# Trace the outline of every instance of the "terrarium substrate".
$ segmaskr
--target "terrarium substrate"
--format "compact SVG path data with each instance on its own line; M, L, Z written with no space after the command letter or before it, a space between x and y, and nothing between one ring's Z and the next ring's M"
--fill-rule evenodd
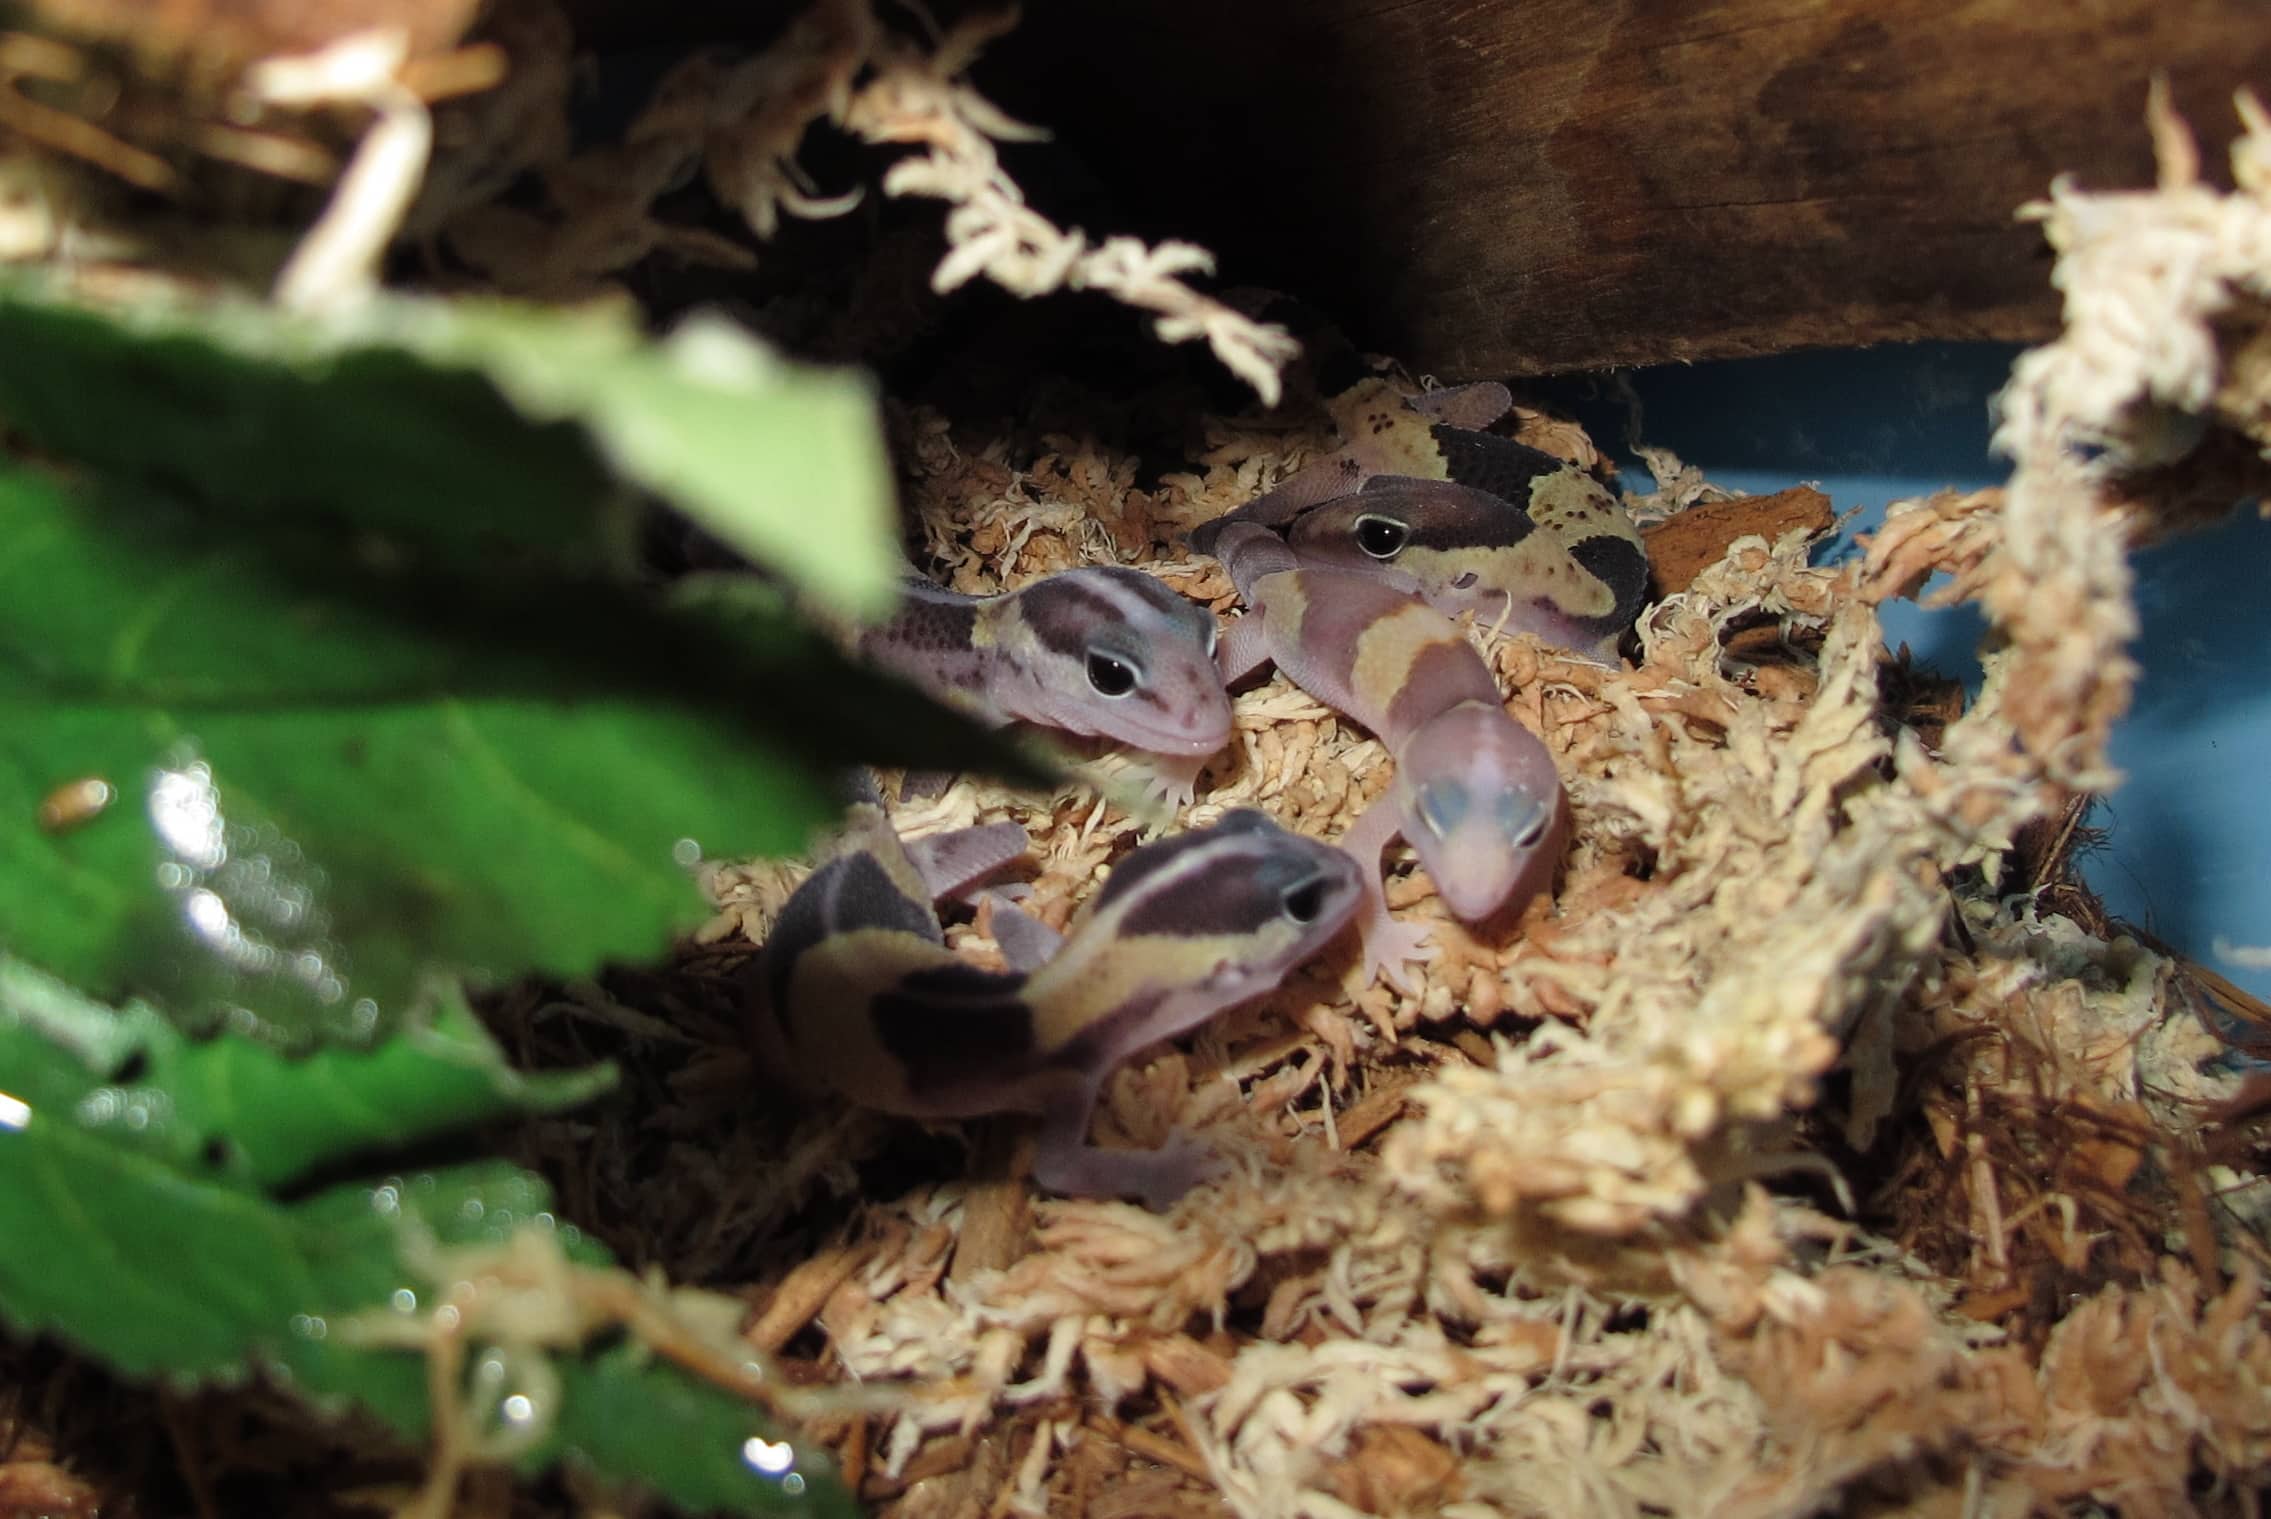
M2114 782L2103 755L2133 680L2127 544L2197 509L2185 465L2204 418L2255 468L2271 433L2271 123L2249 107L2230 194L2203 185L2184 129L2158 115L2163 184L2135 195L2059 191L2044 212L2068 303L2068 335L2022 360L2003 408L2007 488L1900 503L1857 555L1818 564L1819 498L1736 504L1660 454L1661 492L1637 502L1667 583L1614 668L1474 627L1515 713L1560 759L1577 826L1556 892L1495 923L1459 925L1401 855L1389 902L1435 936L1418 995L1357 985L1353 942L1198 1036L1120 1072L1098 1117L1106 1141L1144 1146L1192 1128L1231 1164L1170 1212L1033 1194L1010 1121L874 1166L910 1125L754 1093L731 977L802 867L718 866L708 878L720 912L675 973L507 998L495 1021L515 1051L583 1056L589 1029L633 1069L625 1100L512 1137L560 1186L563 1209L674 1280L747 1297L746 1342L850 1399L810 1429L883 1514L1610 1515L1890 1510L2003 1515L2094 1505L2140 1514L2247 1510L2271 1471L2271 1319L2261 1297L2271 1196L2224 1039L2246 999L2105 923L2070 874L2082 798ZM464 105L457 135L518 148L437 168L410 226L504 289L574 292L654 250L721 252L649 216L689 160L756 231L824 209L789 159L808 121L826 113L869 142L918 144L884 187L951 203L940 288L983 274L1025 296L1081 284L1145 307L1270 391L1283 345L1185 286L1197 250L1066 239L1025 208L984 142L1013 128L958 82L979 38L950 33L931 56L879 39L859 6L829 5L787 37L771 67L696 78L608 160L572 174L566 138L507 126L565 97L568 41L541 5L499 10L515 84ZM1335 444L1322 412L1297 393L1283 410L1200 418L1201 448L1162 475L1095 431L891 406L918 563L958 590L987 592L1076 564L1133 564L1227 614L1236 597L1181 537ZM1172 821L1133 808L1130 763L1098 754L1052 795L963 778L933 802L894 808L908 834L1009 817L1032 837L1029 907L1060 925L1115 861L1152 832L1255 804L1299 832L1335 838L1388 781L1390 760L1373 739L1276 677L1237 698L1237 738ZM1971 703L1885 653L1877 607L1938 577L1933 598L1979 600L1995 627ZM514 173L535 166L576 238L495 201ZM1526 440L1592 466L1594 444L1565 420L1522 411ZM958 951L991 962L984 917L949 930ZM471 1484L462 1505L501 1511L508 1487Z
M1393 883L1396 911L1430 923L1439 950L1416 997L1354 983L1351 951L1112 1083L1103 1128L1136 1145L1190 1126L1234 1161L1230 1176L1159 1217L1122 1203L1034 1199L1001 1166L875 1200L764 1293L757 1338L777 1347L806 1331L825 1375L899 1396L830 1435L856 1481L896 1512L1153 1513L1218 1502L1241 1514L1804 1513L1828 1505L2007 1514L2084 1500L2134 1513L2248 1509L2271 1459L2271 1345L2261 1296L2265 1187L2215 1121L2241 1086L2212 1027L2214 983L2069 904L2076 798L2110 782L2103 746L2132 679L2125 539L2151 517L2068 444L2133 437L2140 394L2207 413L2199 341L2233 281L2270 272L2261 120L2238 154L2249 195L2223 196L2177 175L2153 196L2060 196L2048 214L2070 300L2069 336L2020 364L2001 439L2019 466L2008 489L1900 503L1858 557L1817 566L1809 528L1739 538L1640 621L1637 662L1616 669L1475 628L1520 717L1560 758L1578 825L1558 893L1505 922L1459 926L1416 872ZM1078 563L1135 563L1223 612L1236 602L1220 569L1176 545L1334 441L1322 420L1210 419L1190 469L1138 490L1135 463L1087 437L979 433L918 408L898 427L924 564L962 591L990 591ZM1185 826L1251 803L1305 833L1335 837L1386 782L1389 759L1373 739L1277 678L1238 698L1238 747L1208 767ZM1059 922L1148 825L1080 785L1046 798L965 780L937 802L896 812L908 833L1011 817L1034 837L1033 906ZM1935 601L1978 598L1995 623L1983 692L1964 711L1885 653L1876 608L1944 573ZM723 872L713 939L758 938L795 871ZM1638 507L1654 521L1712 493L1674 473L1675 489ZM1585 440L1531 416L1525 435L1581 459ZM2197 255L2215 245L2253 264L2207 279ZM2265 439L2258 400L2229 407L2221 422ZM978 922L950 935L974 959L993 954ZM1743 528L1741 507L1717 507L1720 542Z

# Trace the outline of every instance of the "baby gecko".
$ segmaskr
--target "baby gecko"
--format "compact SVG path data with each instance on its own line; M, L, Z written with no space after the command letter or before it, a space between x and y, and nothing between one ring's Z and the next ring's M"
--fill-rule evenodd
M854 806L848 850L807 879L787 902L756 963L758 1039L855 1102L902 1116L944 1120L1017 1110L1042 1115L1034 1180L1052 1190L1085 1195L1134 1195L1162 1209L1211 1170L1204 1147L1182 1135L1150 1153L1099 1149L1086 1143L1090 1116L1106 1076L1136 1050L1197 1027L1223 1009L1267 991L1339 932L1364 896L1362 873L1342 850L1289 833L1250 808L1135 850L1116 868L1062 934L996 899L993 930L1014 970L986 971L947 950L933 905L1023 849L1023 831L1004 823L910 843L899 840L878 807Z
M1231 709L1213 662L1218 632L1213 615L1149 575L1123 566L1063 570L993 597L966 596L918 579L907 584L895 615L857 633L857 652L996 726L1020 721L1113 741L1183 762L1173 779L1186 791L1200 761L1222 749L1231 736Z
M1411 842L1453 914L1475 922L1546 887L1566 839L1567 815L1560 778L1542 741L1507 714L1495 679L1460 630L1444 614L1370 573L1301 564L1284 540L1252 523L1231 523L1213 538L1214 549L1250 610L1222 638L1219 659L1226 684L1271 661L1301 688L1370 729L1390 749L1397 765L1387 793L1351 826L1340 842L1365 871L1365 977L1383 965L1403 985L1402 962L1420 956L1425 930L1396 923L1386 911L1381 852L1399 834Z
M1291 521L1285 536L1297 559L1307 565L1371 572L1451 616L1471 611L1478 621L1505 631L1534 633L1553 646L1613 662L1618 641L1636 617L1649 589L1646 558L1621 558L1622 541L1601 534L1581 541L1573 551L1559 540L1553 514L1535 506L1527 512L1488 492L1451 482L1377 475L1356 492L1302 512ZM1580 474L1585 485L1605 496L1598 483ZM1597 548L1617 548L1618 554L1591 554Z
M1649 565L1637 529L1612 492L1583 468L1510 438L1484 431L1513 407L1511 392L1492 381L1406 396L1367 366L1346 339L1311 318L1316 381L1343 441L1343 448L1302 468L1272 490L1192 534L1193 545L1206 553L1214 535L1234 521L1284 528L1302 561L1352 568L1392 567L1446 613L1472 609L1480 617L1598 657L1613 657L1615 640L1631 625L1649 595ZM1280 298L1267 309L1301 311Z

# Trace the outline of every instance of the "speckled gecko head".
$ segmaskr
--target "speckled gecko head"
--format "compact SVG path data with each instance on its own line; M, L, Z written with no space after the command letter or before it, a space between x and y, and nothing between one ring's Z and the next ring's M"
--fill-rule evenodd
M1404 837L1414 846L1449 909L1462 920L1476 921L1546 888L1567 836L1567 813L1560 778L1543 743L1494 703L1470 700L1452 707L1418 728L1399 750L1393 788Z
M1559 646L1587 648L1613 638L1631 623L1647 593L1647 563L1627 520L1606 489L1577 467L1538 454L1546 467L1527 483L1520 507L1505 496L1449 481L1380 476L1358 491L1303 512L1287 529L1288 544L1303 563L1376 573L1425 597L1446 613L1470 611L1485 622L1536 633Z
M1214 660L1218 629L1212 614L1152 577L1124 567L1091 567L1050 575L1001 599L989 633L1000 654L989 677L989 696L1007 716L1084 735L1097 735L1154 753L1197 756L1215 754L1231 737L1231 708Z

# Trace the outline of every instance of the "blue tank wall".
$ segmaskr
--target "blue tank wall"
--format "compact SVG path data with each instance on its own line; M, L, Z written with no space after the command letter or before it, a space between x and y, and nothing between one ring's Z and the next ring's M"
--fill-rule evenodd
M2144 551L2137 560L2143 674L2134 708L2115 733L2111 755L2128 779L2092 816L2111 836L2083 861L2087 878L2113 915L2132 920L2257 996L2271 997L2271 970L2248 969L2218 955L2218 944L2271 945L2271 637L2271 525L2249 508L2213 530ZM1761 494L1806 481L1824 490L1840 512L1861 507L1856 530L1877 524L1887 503L1944 488L1969 489L2004 481L2009 469L1988 453L1988 398L2003 384L2016 349L1998 345L1917 345L1638 371L1631 377L1648 443L1670 448L1721 485ZM1973 651L1982 623L1970 608L1931 613L1898 603L1885 610L1888 643L1908 642L1921 663L1977 681ZM1576 408L1605 447L1622 436L1625 413L1603 395ZM1622 463L1644 485L1647 469L1628 455Z

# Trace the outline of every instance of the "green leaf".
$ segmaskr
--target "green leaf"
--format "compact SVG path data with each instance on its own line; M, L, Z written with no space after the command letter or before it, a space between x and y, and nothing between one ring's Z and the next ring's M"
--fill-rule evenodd
M895 493L871 384L855 371L792 369L721 315L696 315L657 345L638 342L624 313L547 314L537 323L526 309L491 303L428 304L415 325L420 350L433 361L476 364L526 416L580 420L621 476L657 493L732 548L790 575L799 585L850 610L873 613L887 609L902 571Z
M15 949L104 999L144 994L197 1027L235 1019L283 1041L378 1038L411 1001L428 966L479 974L583 974L610 960L651 957L704 914L685 860L793 852L835 808L836 769L855 760L964 764L997 761L1008 751L898 684L855 671L792 620L775 592L746 582L659 593L615 584L367 568L323 539L283 532L216 538L209 522L146 490L67 491L49 477L0 465L0 931ZM53 832L35 825L43 799L76 782L109 786L116 800L82 825Z
M195 1047L146 1011L112 1012L20 962L0 956L0 1319L19 1332L55 1332L126 1375L184 1382L234 1381L262 1371L321 1407L360 1406L412 1441L428 1438L427 1328L419 1317L467 1267L450 1250L487 1249L485 1274L535 1260L540 1281L559 1281L568 1266L605 1267L606 1252L554 1218L543 1182L504 1164L480 1163L334 1187L296 1203L280 1203L260 1186L374 1138L403 1143L479 1119L571 1099L573 1085L515 1086L476 1027L459 1020L435 1042L407 1037L368 1055L329 1054L321 1080L272 1051L229 1036ZM539 1331L465 1306L469 1406L527 1430L509 1459L526 1472L572 1457L615 1482L638 1482L689 1510L846 1513L849 1505L822 1465L798 1454L795 1482L776 1469L785 1450L749 1403L615 1336L606 1314L582 1315L583 1300L542 1285L515 1303L521 1321L535 1300L567 1325ZM327 1132L326 1107L344 1097L351 1106L393 1105L390 1117L353 1113ZM140 1066L130 1098L141 1125L119 1118L120 1075ZM202 1138L227 1138L244 1164L214 1166ZM615 1294L636 1293L636 1283L613 1274ZM270 1102L298 1108L287 1118L263 1110ZM422 1081L453 1095L422 1094Z
M858 373L790 366L721 316L696 317L659 344L646 338L621 304L564 311L481 301L386 295L338 314L304 316L237 299L195 303L148 293L121 307L82 305L50 277L0 279L0 418L37 445L120 476L166 485L214 511L286 526L318 520L415 543L461 568L528 556L582 572L623 572L631 562L634 492L653 492L724 541L850 612L879 611L899 570L892 488L870 384Z
M174 1022L140 1003L112 1012L17 959L0 956L0 1070L15 1073L16 1097L43 1111L68 1111L82 1127L108 1135L125 1148L147 1150L182 1171L248 1188L274 1189L342 1159L515 1113L549 1113L582 1103L614 1085L612 1067L524 1076L512 1070L454 985L438 989L431 1016L415 1020L390 1040L370 1049L326 1048L293 1061L242 1037L191 1041ZM77 1070L43 1057L33 1040L79 1055Z

